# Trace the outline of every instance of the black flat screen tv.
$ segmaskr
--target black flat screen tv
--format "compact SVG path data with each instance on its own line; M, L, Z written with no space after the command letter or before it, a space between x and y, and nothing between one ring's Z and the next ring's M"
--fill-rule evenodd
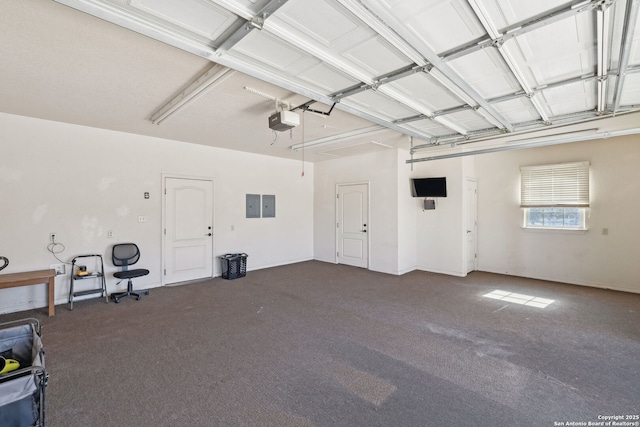
M411 180L412 197L447 197L446 181L446 177L439 177L435 178L415 178Z

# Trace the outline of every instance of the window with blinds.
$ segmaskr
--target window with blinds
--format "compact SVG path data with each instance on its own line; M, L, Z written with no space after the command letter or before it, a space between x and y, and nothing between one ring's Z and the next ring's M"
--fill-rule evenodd
M581 162L521 167L521 207L589 207L589 162Z
M586 229L585 212L589 205L589 161L569 163L521 167L521 205L524 209L524 227L529 228Z

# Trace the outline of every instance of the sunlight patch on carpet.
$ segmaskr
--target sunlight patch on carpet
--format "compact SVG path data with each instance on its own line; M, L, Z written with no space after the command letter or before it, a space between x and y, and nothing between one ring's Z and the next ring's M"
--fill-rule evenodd
M527 295L505 291L499 290L495 290L487 294L483 295L483 297L524 305L530 306L538 308L545 308L556 300L554 300L543 298Z

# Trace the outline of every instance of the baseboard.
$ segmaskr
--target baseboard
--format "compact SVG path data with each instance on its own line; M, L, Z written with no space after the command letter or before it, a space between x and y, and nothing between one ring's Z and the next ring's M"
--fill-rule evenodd
M13 313L22 311L39 309L42 308L46 311L47 301L42 302L38 301L31 301L17 304L10 306L4 307L0 309L0 315Z
M397 275L403 275L412 271L415 271L417 269L414 265L413 267L411 267L401 270L398 271Z
M398 275L395 273L390 271L375 269L370 267L366 269L373 272L375 272L380 273L394 275Z
M264 269L282 266L304 262L314 260L314 258L312 257L306 257L308 258L304 258L296 260L292 260L284 262L272 264L263 265L251 268L250 269L248 264L247 267L247 272Z
M440 274L448 275L458 277L466 277L467 273L461 274L463 273L453 271L443 270L438 270L426 269L418 267L417 266L416 270L433 273Z
M516 274L517 273L489 269L479 269L479 271L490 273L520 277L533 279L567 284L581 286L603 289L640 294L640 289L636 289L608 284L576 280L561 279L553 277Z
M313 260L320 261L320 262L324 262L332 264L337 264L336 260L334 259L329 259L314 257Z

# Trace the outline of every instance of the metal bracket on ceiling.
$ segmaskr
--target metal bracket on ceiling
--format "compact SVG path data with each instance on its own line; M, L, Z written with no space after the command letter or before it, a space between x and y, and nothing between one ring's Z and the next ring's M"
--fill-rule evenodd
M410 153L412 162L411 165L411 171L413 171L413 167L414 149L414 145L413 136L410 136Z
M265 6L252 17L244 16L243 19L246 20L231 33L226 36L222 40L218 40L218 46L215 52L215 54L219 57L232 48L255 29L262 30L266 21L267 17L271 16L281 7L285 4L287 0L269 0Z
M489 46L499 47L496 42L503 43L508 40L522 35L572 16L601 7L607 8L616 0L587 0L583 1L577 0L568 3L553 10L548 13L532 17L525 21L519 22L505 28L499 29L501 36L496 38L486 37L480 40L476 40L464 46L445 52L441 54L441 59L447 62L483 49Z
M614 1L615 0L602 0L598 2L597 9L603 11L613 5Z
M433 116L428 116L424 114L420 114L418 115L412 116L394 120L392 123L399 125L410 122L417 121L425 119L432 119L435 117Z
M330 116L330 115L334 108L337 102L333 103L328 111L323 111L312 109L311 110L310 106L318 101L313 100L310 100L302 104L291 109L290 111L294 111L300 109L304 111L302 112L310 112L326 116Z
M331 116L330 115L334 108L336 104L335 102L334 102L328 111L324 112L324 111L317 110L309 108L308 107L304 109L304 111L308 111L314 113L327 116Z
M264 13L262 15L258 15L254 17L249 21L247 23L247 28L252 27L259 30L262 30L266 19L268 14Z

